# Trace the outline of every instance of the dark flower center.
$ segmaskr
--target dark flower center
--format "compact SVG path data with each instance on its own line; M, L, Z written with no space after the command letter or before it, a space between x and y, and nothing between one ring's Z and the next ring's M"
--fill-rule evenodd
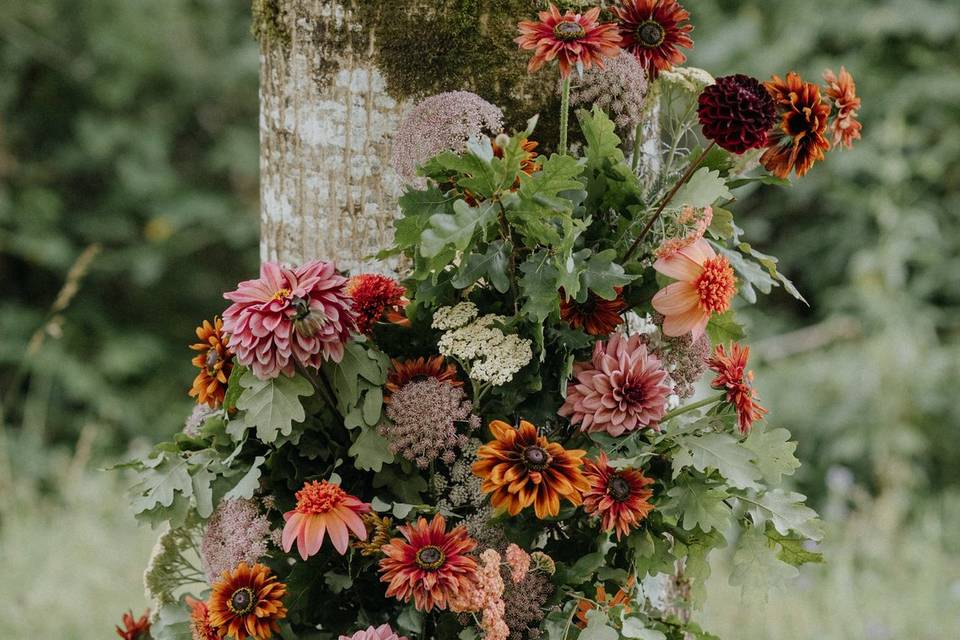
M523 459L527 467L534 470L541 470L547 467L549 462L549 455L546 450L538 446L528 446L523 453Z
M436 546L430 545L422 547L417 553L415 561L420 568L427 570L434 570L439 568L445 561L445 557L441 549Z
M657 22L653 20L647 20L638 26L636 32L636 36L640 44L645 47L651 48L656 47L662 44L665 38L666 33L663 27Z
M575 21L568 20L558 23L554 29L554 35L559 39L565 41L571 41L583 38L586 34L585 30L582 25Z
M221 360L219 354L216 348L211 348L206 353L205 359L204 361L208 374L212 376L215 372L217 363Z
M628 386L622 389L622 395L627 402L634 405L642 404L644 400L645 396L643 387L636 385Z
M629 498L631 494L631 488L629 483L619 475L612 477L608 483L607 493L615 500L619 502L623 502Z
M328 318L321 309L311 309L310 300L302 297L295 297L290 301L295 313L293 320L295 330L301 335L307 337L313 336L320 331L327 322Z
M253 593L250 588L244 587L235 591L231 596L228 602L228 607L233 614L244 615L250 612L254 607L254 602Z

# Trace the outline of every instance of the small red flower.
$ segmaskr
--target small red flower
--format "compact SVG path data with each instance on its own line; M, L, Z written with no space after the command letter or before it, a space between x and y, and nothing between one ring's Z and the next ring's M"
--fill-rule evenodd
M738 426L741 434L747 434L755 421L761 420L768 410L759 405L759 399L753 385L753 372L746 370L750 347L743 347L737 343L731 343L729 356L723 345L718 345L708 363L710 368L718 374L711 383L713 388L727 391L726 401L735 407L738 417Z
M131 610L123 615L122 620L123 627L117 626L116 631L117 635L125 640L145 640L149 635L150 626L149 617L149 609L139 619L135 619Z
M567 11L564 15L551 3L548 11L539 12L539 21L521 21L518 26L521 35L514 40L522 49L535 51L528 65L528 72L536 71L555 58L558 62L562 78L568 77L574 67L589 69L595 64L602 69L604 59L615 57L619 54L620 37L615 24L602 24L598 21L600 9L595 7L583 14Z
M407 303L405 296L406 291L396 280L379 274L362 274L352 277L348 282L346 292L353 300L353 309L357 316L356 321L358 332L369 336L375 324L385 320L399 324L409 324L402 312Z
M605 453L601 453L597 461L585 460L584 473L590 483L590 490L583 495L584 507L587 514L599 516L603 530L610 531L616 530L618 540L640 524L654 508L649 501L653 494L652 490L646 487L654 482L637 469L629 468L618 470L610 466Z
M660 71L664 71L683 63L686 59L680 48L692 49L693 41L689 35L694 26L688 24L689 14L676 0L622 0L621 6L611 8L618 19L620 35L622 39L621 46L636 57L644 66L650 79L656 78Z

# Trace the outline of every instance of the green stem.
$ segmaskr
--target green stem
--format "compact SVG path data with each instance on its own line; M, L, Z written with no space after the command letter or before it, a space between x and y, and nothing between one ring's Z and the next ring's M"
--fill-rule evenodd
M571 81L569 76L563 79L562 90L560 120L560 128L559 151L559 155L566 155L567 151L569 108Z
M724 401L726 397L726 392L717 395L711 396L694 403L678 408L668 413L661 419L661 423L669 420L691 411L710 405Z

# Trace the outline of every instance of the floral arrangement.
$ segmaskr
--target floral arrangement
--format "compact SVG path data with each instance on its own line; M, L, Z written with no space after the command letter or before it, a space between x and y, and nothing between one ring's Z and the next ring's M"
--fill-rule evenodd
M731 210L737 188L806 174L833 146L849 146L860 134L854 81L847 71L826 73L824 89L792 73L763 82L740 74L714 79L702 70L679 67L692 42L688 13L674 0L622 0L606 12L549 10L519 24L518 46L531 51L530 72L555 65L560 72L563 114L557 153L538 155L534 123L512 135L498 131L501 111L474 94L445 94L420 104L402 128L401 172L409 181L389 256L400 256L408 271L402 281L378 274L345 275L322 259L298 266L264 263L258 278L239 283L222 315L198 327L192 395L199 404L180 434L125 466L138 476L131 492L136 517L162 529L144 578L153 613L137 620L129 613L117 631L122 638L402 640L406 639L584 640L713 638L692 620L704 595L711 550L734 545L732 581L753 598L798 573L796 565L818 561L819 521L800 495L778 487L799 465L787 430L766 425L735 308L778 286L803 300L773 259L745 242ZM653 100L661 105L663 149L652 171L639 172L634 145ZM567 119L572 90L581 137L568 144Z

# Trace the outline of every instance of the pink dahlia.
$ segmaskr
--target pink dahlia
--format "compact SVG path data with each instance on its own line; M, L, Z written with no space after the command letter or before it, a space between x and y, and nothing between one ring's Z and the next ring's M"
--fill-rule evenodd
M292 377L296 364L318 368L324 359L341 360L344 346L355 326L355 315L345 288L347 279L337 273L333 263L313 261L300 267L290 268L271 262L262 264L259 279L240 282L236 291L224 294L225 298L234 302L223 314L224 330L230 337L230 344L240 363L251 368L259 379L275 378L281 373Z
M668 374L657 357L649 353L639 334L628 337L614 333L606 343L596 342L591 362L574 365L575 380L568 384L566 400L558 412L562 416L569 417L572 424L579 424L582 431L589 432L605 431L614 437L641 427L657 428L658 421L664 416L671 389L667 382Z
M350 636L341 635L339 640L407 640L406 636L399 636L388 624L384 624L379 627L375 628L372 625L365 630L357 632Z

